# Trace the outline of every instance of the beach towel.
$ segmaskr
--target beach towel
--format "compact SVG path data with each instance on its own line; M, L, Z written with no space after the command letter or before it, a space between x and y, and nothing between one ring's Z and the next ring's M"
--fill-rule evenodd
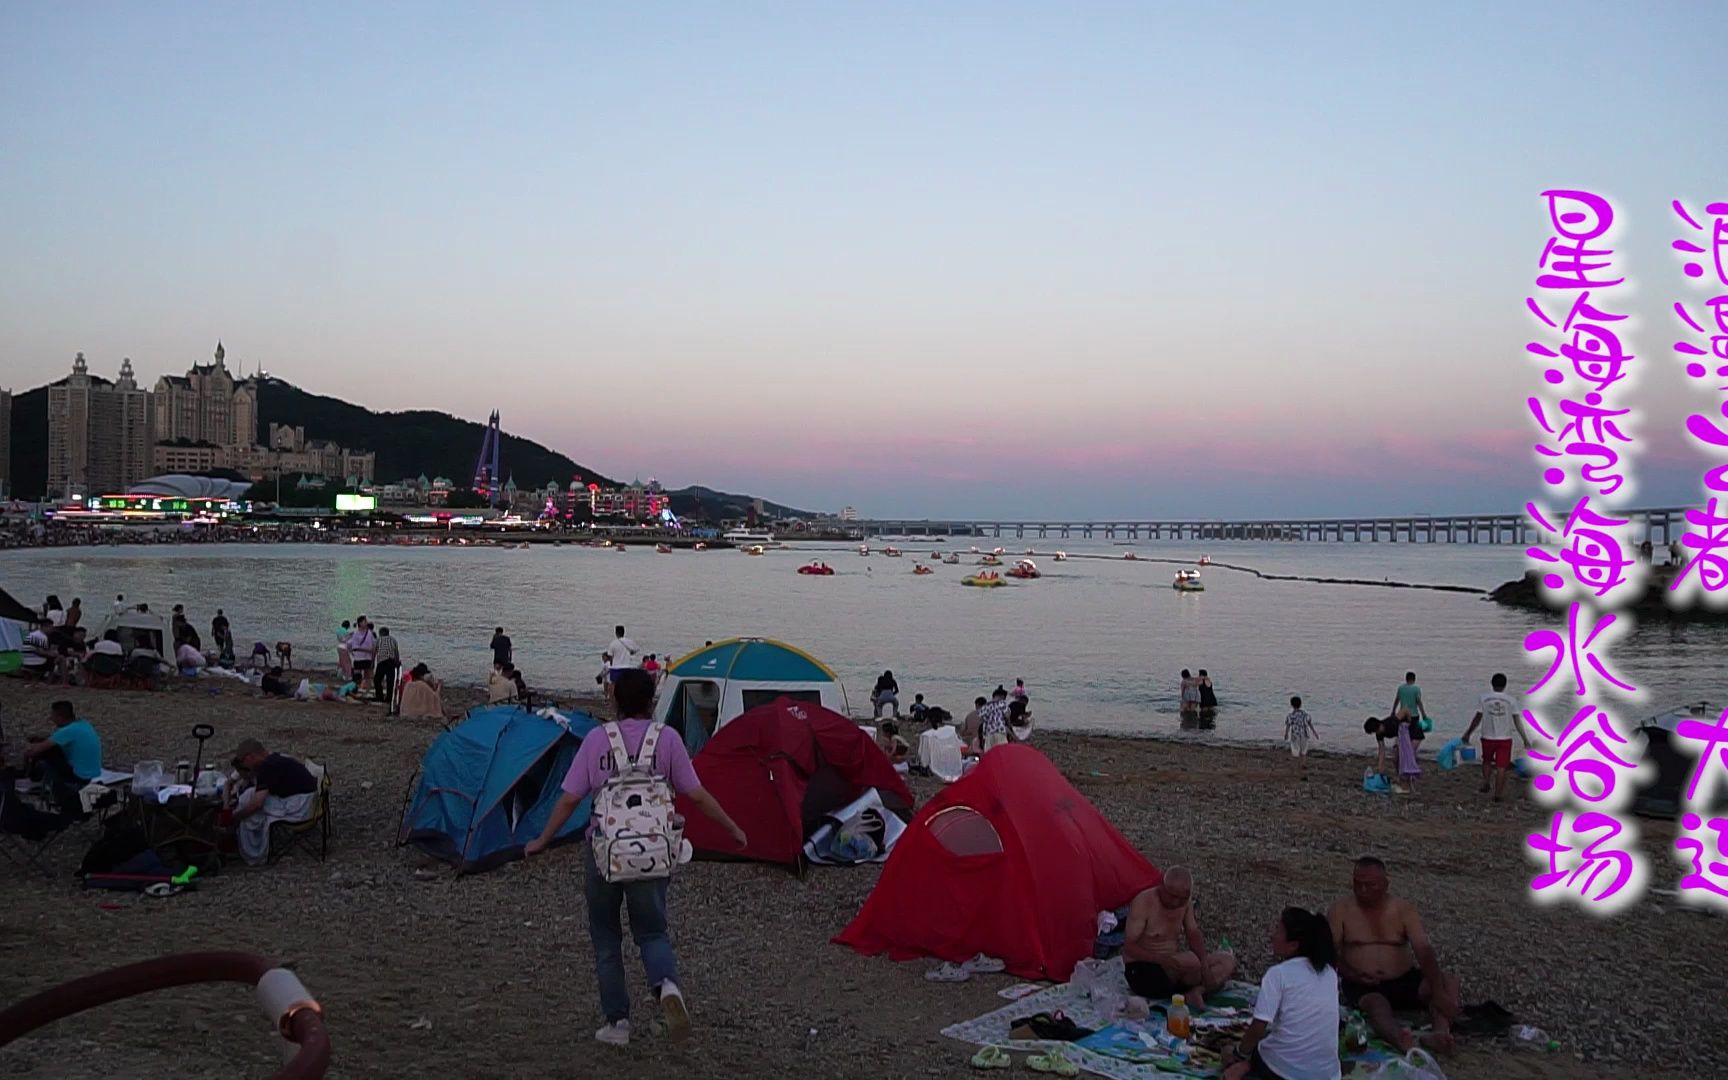
M318 793L314 791L285 798L267 796L262 809L236 822L236 838L244 861L249 865L257 866L265 864L269 857L269 828L276 821L299 822L307 820L311 816ZM242 800L248 798L250 789L240 794Z
M1420 776L1422 771L1417 759L1415 744L1411 737L1410 723L1404 723L1399 726L1398 739L1398 770L1400 777L1408 779Z
M444 714L440 693L427 682L419 680L411 680L402 688L399 711L401 716L408 718L442 718Z
M1086 1072L1119 1080L1171 1080L1176 1077L1217 1078L1220 1070L1173 1059L1167 1051L1150 1049L1140 1037L1142 1031L1163 1030L1165 1003L1152 1002L1152 1015L1145 1021L1119 1020L1101 1013L1097 1000L1122 1001L1129 993L1121 959L1093 965L1088 986L1072 982L1023 996L987 1014L943 1029L941 1035L976 1045L997 1045L1014 1052L1043 1050L1057 1046ZM1208 1008L1194 1016L1196 1028L1222 1022L1239 1023L1250 1017L1259 990L1256 984L1232 981L1217 993L1207 995ZM1016 1039L1010 1034L1015 1020L1044 1012L1053 1017L1059 1011L1079 1027L1096 1029L1092 1034L1075 1042ZM1357 1065L1351 1075L1376 1075L1369 1070L1398 1058L1396 1051L1375 1040L1366 1050L1343 1058ZM1356 1010L1341 1010L1341 1021L1360 1018Z

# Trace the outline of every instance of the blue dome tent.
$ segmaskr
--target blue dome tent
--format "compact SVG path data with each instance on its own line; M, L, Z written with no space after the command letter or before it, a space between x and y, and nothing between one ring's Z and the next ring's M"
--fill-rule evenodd
M658 699L656 718L681 734L691 755L697 753L720 727L753 708L785 697L818 705L847 716L849 707L840 680L828 666L804 651L783 642L762 638L734 638L711 644L672 663Z
M560 713L557 721L510 704L472 709L462 723L440 736L426 753L402 820L397 844L410 844L454 866L459 874L485 871L521 857L524 845L541 833L560 794L560 787L584 735L597 725L585 712ZM579 836L590 815L586 799L554 839L556 843Z

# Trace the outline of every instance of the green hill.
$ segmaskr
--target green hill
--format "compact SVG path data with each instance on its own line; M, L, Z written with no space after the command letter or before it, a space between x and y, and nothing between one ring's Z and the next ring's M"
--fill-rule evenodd
M464 487L470 481L486 426L434 411L377 412L331 397L309 393L279 379L265 378L260 387L258 411L261 437L272 422L305 428L306 438L332 441L347 448L376 451L376 476L381 483L422 475L445 476ZM46 490L47 452L47 385L14 395L12 403L12 489L18 498L40 499ZM566 485L579 474L585 482L613 485L614 481L538 443L504 433L499 464L503 473L523 488L544 486L548 481Z
M381 413L332 397L310 393L279 379L265 378L260 385L258 406L260 437L266 436L270 423L304 427L307 438L332 441L346 448L376 452L375 476L382 483L422 475L447 477L461 486L470 482L486 426L428 409ZM47 385L14 395L12 405L12 485L17 498L40 499L46 489L47 449ZM574 477L612 487L616 482L541 444L504 433L500 459L502 472L523 488L539 488L551 481L566 486ZM682 516L698 515L713 520L745 518L754 498L695 486L669 491L674 512ZM764 502L764 514L776 518L816 516L778 503Z
M349 448L376 452L375 475L380 482L392 482L412 476L445 476L463 487L471 480L486 425L431 411L376 412L335 398L309 393L279 379L267 378L260 385L258 408L260 435L265 436L271 423L305 427L306 438L329 440ZM541 487L551 481L565 485L578 475L584 483L614 484L611 480L557 452L506 432L502 437L500 471L522 488Z
M668 491L673 513L681 517L692 516L714 521L746 518L754 500L753 496L719 492L699 485ZM769 519L814 518L815 514L764 500L763 512Z

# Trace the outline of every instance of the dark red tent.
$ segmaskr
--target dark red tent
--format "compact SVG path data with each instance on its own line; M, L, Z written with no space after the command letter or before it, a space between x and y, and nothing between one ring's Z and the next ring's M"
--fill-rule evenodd
M986 752L977 767L924 806L895 846L861 912L835 940L868 955L886 952L895 961L929 956L958 963L980 953L1005 960L1008 970L1021 978L1067 981L1076 963L1092 955L1098 912L1126 906L1136 894L1159 883L1161 876L1041 753L1025 745L1009 745Z
M699 852L797 865L805 840L829 812L846 806L873 787L878 790L886 808L904 817L910 814L914 801L909 788L869 733L848 718L815 704L783 698L752 709L725 724L703 747L692 763L702 784L746 833L749 845L740 852L719 827L681 798L678 806L686 821L686 837Z

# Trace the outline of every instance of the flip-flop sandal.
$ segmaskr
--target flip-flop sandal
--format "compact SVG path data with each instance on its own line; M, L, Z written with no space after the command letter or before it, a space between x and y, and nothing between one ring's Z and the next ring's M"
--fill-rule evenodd
M992 1045L987 1045L971 1058L972 1067L983 1070L992 1069L1006 1069L1011 1066L1012 1061L1008 1053L1000 1047Z
M1006 966L1003 960L980 953L960 965L967 971L974 974L991 974L1003 972Z
M925 974L926 979L933 982L952 983L963 982L970 979L971 974L966 968L950 962L946 962L937 967L929 970Z
M1078 1065L1068 1059L1061 1049L1052 1048L1045 1053L1028 1057L1026 1064L1034 1071L1068 1077L1078 1076L1081 1070Z

